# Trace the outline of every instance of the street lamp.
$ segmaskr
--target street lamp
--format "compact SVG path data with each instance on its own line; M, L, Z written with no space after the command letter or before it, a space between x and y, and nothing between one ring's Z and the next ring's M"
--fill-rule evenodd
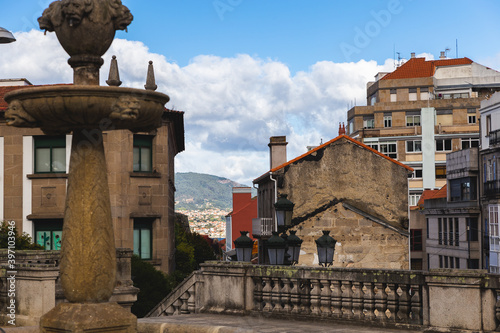
M7 30L4 28L0 27L0 43L10 43L16 41L16 40L12 33Z
M303 240L296 236L296 231L294 230L290 230L290 234L287 238L288 251L287 252L289 255L289 259L292 265L297 264L299 259L301 245L303 241Z
M283 265L284 263L285 252L286 242L282 237L280 237L278 232L272 232L272 235L267 242L268 251L269 259L271 265Z
M281 194L279 198L274 205L276 213L277 221L278 228L282 228L286 226L290 226L292 218L294 203L287 199L287 194Z
M336 240L329 235L330 231L328 230L323 230L323 235L315 241L317 245L317 248L319 260L319 264L322 266L327 267L332 265L336 241Z
M253 240L249 237L248 236L248 231L240 231L241 235L240 237L235 240L234 241L235 247L236 249L237 261L248 262L252 261L251 260L253 245Z

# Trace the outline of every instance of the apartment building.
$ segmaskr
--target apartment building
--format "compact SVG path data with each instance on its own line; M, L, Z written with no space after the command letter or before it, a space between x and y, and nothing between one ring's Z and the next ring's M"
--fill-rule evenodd
M104 131L103 136L106 158L116 247L130 248L143 259L151 261L156 267L167 273L174 270L174 192L174 157L184 149L184 133L183 112L164 110L162 127L147 133L133 133L127 130ZM45 135L40 129L11 127L6 125L4 115L7 105L2 96L9 91L26 88L32 85L26 79L18 80L0 80L0 180L0 199L0 219L15 221L18 229L30 235L34 241L43 246L48 250L58 250L64 237L62 230L72 134L52 136ZM90 142L93 137L89 134Z
M378 73L375 77L376 81L367 83L367 106L354 106L349 110L347 131L350 136L374 149L415 169L409 180L409 206L416 205L424 189L439 189L446 184L446 154L466 148L479 146L479 109L481 101L490 97L495 91L500 90L500 73L466 58L446 59L443 52L439 60L428 60L414 56L390 73Z

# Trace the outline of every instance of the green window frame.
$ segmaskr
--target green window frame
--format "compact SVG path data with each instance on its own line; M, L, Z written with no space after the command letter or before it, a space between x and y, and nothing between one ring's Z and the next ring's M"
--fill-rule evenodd
M133 172L153 172L152 160L153 136L145 135L134 135L133 140Z
M134 219L133 236L133 241L134 245L133 249L133 253L143 259L147 260L152 259L153 241L152 237L152 233L153 219L138 218L140 219Z
M40 245L44 247L45 250L61 250L62 241L63 219L57 219L55 220L38 220L34 221L35 237L35 242Z
M34 136L34 173L66 173L66 136Z

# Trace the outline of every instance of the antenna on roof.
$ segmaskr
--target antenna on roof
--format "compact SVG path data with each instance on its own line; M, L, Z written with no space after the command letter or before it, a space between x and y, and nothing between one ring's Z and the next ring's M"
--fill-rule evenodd
M450 48L446 47L445 50L445 58L447 58L447 54L450 50Z

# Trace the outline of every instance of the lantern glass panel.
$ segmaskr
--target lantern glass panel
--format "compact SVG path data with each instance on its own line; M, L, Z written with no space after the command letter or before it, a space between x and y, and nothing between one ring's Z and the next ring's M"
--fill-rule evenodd
M268 249L269 258L271 266L272 265L283 265L284 261L284 259L285 249Z
M327 257L327 250L326 248L318 247L317 248L319 262L320 264L324 264L328 261L326 261Z
M331 247L327 248L326 249L326 263L331 264L333 261L334 252L334 248L329 248Z
M287 252L290 257L290 260L293 262L298 262L299 257L300 253L300 246L290 246Z
M252 249L250 248L236 248L237 260L238 261L246 262L250 262L251 261L251 257Z
M281 226L285 225L285 218L286 212L284 211L276 211L277 221L278 225Z

